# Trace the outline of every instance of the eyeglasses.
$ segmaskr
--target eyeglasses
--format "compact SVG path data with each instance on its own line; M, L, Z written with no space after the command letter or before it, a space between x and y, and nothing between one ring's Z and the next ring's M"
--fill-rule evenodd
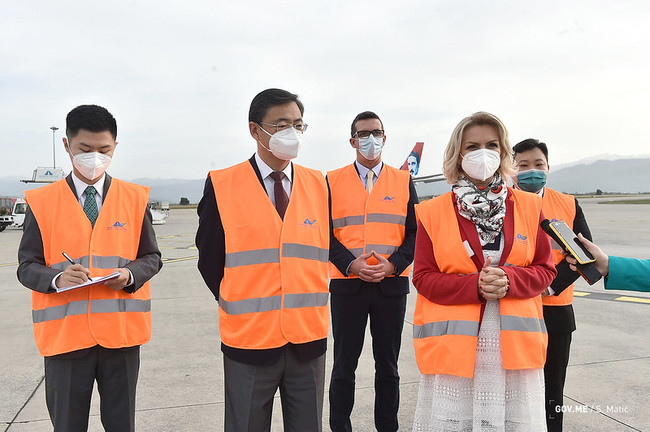
M376 129L378 130L366 131L357 131L354 136L357 138L368 138L371 134L376 138L381 138L385 135L383 130Z
M286 122L282 122L275 124L268 123L262 122L258 122L259 125L264 125L271 126L275 127L276 131L280 131L290 128L288 127L292 127L299 131L304 132L307 130L308 126L306 123L299 122L294 124Z

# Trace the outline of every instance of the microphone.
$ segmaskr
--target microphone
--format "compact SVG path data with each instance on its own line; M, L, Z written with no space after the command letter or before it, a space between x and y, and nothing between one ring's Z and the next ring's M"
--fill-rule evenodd
M546 218L539 224L545 233L551 237L560 247L562 247L566 254L570 255L578 261L576 265L577 271L588 284L592 285L602 278L602 274L598 271L592 263L595 259L578 239L574 232L562 221L551 222Z

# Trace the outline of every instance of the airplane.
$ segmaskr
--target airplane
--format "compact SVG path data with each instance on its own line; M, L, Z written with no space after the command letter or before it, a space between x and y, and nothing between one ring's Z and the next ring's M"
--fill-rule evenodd
M417 177L419 171L421 158L423 150L424 142L416 142L415 145L400 169L410 171L411 176L414 183L429 183L443 181L447 181L443 173Z

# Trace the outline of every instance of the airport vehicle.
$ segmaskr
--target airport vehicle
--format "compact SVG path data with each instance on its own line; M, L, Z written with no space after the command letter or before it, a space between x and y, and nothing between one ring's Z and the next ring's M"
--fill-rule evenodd
M0 197L0 231L3 231L8 226L19 228L23 226L27 205L24 199L16 197Z
M9 226L13 225L14 219L12 214L14 207L17 198L13 197L0 197L0 232L5 230Z
M6 227L11 226L13 223L13 217L9 215L0 215L0 232L4 231Z
M38 167L33 171L32 179L24 179L19 181L25 183L51 183L59 180L65 178L65 173L62 168Z
M165 209L164 203L160 207L155 203L151 202L153 203L149 203L148 207L152 217L152 224L156 225L161 224L165 224L168 216L169 206L168 202Z

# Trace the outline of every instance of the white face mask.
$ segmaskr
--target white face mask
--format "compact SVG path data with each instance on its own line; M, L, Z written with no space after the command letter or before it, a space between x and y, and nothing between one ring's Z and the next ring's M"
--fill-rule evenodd
M475 180L484 181L491 177L496 172L500 165L500 154L496 151L485 149L478 149L470 152L463 156L461 166L466 175Z
M383 146L383 138L376 138L372 134L366 138L359 138L359 151L363 157L369 160L373 160L378 157L381 153Z
M289 127L283 130L277 132L272 135L260 126L261 131L262 130L271 137L269 141L269 148L266 148L277 158L283 160L290 160L296 157L301 146L302 136L302 132L292 127ZM264 146L260 141L260 145Z
M97 152L82 152L72 156L72 161L74 166L82 176L89 180L94 180L103 174L110 164L112 159L108 155Z

